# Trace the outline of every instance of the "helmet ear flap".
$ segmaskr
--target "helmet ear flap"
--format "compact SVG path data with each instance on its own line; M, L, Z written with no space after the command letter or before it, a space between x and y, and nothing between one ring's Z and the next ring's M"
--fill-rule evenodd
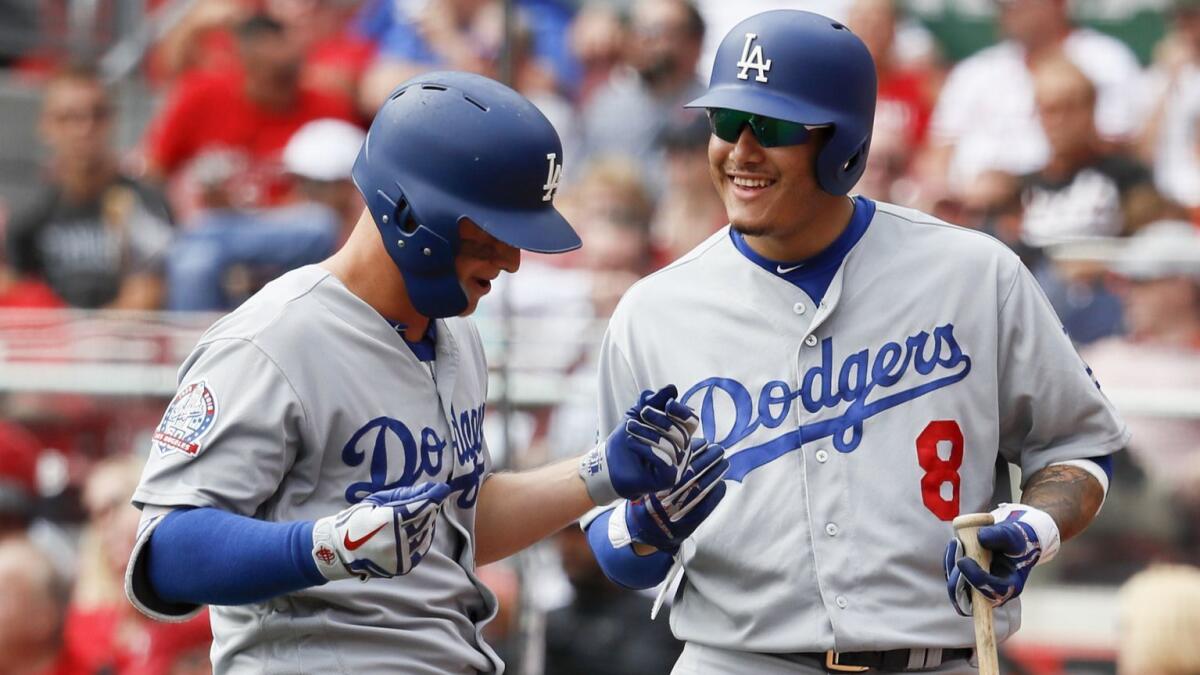
M824 191L834 195L845 195L853 188L865 170L871 139L870 133L857 147L849 146L852 136L848 133L835 133L821 150L817 158L817 175L819 184Z

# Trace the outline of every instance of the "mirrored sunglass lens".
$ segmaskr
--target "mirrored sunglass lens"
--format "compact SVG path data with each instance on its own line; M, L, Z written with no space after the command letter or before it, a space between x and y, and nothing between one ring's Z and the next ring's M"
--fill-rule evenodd
M727 142L736 142L741 133L741 129L749 122L752 115L738 111L723 109L710 109L709 114L710 122L714 135Z
M760 143L765 147L775 147L802 144L808 140L809 132L803 125L772 118L757 117L751 124Z

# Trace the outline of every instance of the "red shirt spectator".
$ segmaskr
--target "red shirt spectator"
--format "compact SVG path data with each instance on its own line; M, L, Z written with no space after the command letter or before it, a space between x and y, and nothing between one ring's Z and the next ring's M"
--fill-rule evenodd
M929 93L928 76L924 73L900 70L880 73L881 77L878 83L878 98L875 123L877 129L883 127L888 129L902 132L911 148L917 148L923 144L932 110L932 103Z
M73 609L69 611L64 629L64 649L66 660L79 669L68 672L85 673L112 673L116 675L154 675L171 672L172 667L180 660L190 659L198 653L206 665L208 652L212 638L207 611L184 623L164 623L137 616L132 619L124 607L103 607L84 611Z
M307 121L322 118L354 119L354 111L345 99L319 92L300 84L302 55L275 20L259 14L239 26L239 53L243 67L232 73L193 74L182 80L151 127L146 142L152 172L174 179L191 160L213 151L234 157L237 170L236 182L242 187L240 206L276 205L287 191L287 182L280 168L279 156L289 137Z
M247 162L245 169L250 184L262 189L262 199L251 200L260 204L277 204L286 192L287 184L280 166L280 155L291 135L308 121L330 117L354 121L354 112L342 99L304 88L297 91L295 105L279 110L268 109L246 96L244 74L231 74L198 74L185 78L152 125L148 139L148 153L155 168L165 176L174 175L192 159L208 150L229 150L245 153Z

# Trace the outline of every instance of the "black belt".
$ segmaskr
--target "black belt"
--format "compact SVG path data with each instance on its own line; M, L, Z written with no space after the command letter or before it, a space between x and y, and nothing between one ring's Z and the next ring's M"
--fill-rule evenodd
M936 668L943 663L958 659L968 659L974 651L970 648L955 648L951 649L901 649L885 651L863 652L839 652L776 654L774 655L791 661L808 662L814 661L821 665L829 672L865 672L871 670L902 671L918 671Z

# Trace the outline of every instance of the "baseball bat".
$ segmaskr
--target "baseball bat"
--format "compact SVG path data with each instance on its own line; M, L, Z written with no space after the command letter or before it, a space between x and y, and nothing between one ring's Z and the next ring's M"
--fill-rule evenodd
M971 588L972 603L977 655L980 675L1000 675L991 602L976 589ZM977 513L958 516L953 521L953 526L958 537L964 544L966 555L973 559L985 570L990 570L992 552L979 544L977 533L980 528L994 524L994 517L989 513Z

